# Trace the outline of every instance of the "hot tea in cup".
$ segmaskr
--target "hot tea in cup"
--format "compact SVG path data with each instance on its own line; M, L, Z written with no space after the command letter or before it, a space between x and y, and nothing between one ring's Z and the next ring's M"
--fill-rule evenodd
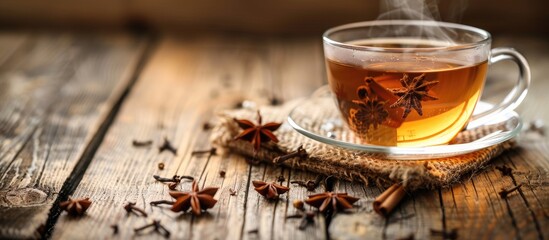
M457 24L428 21L395 20L367 22L345 25L328 30L324 35L324 47L329 84L341 114L348 126L364 143L389 146L428 146L448 143L468 124L472 117L473 111L481 95L489 64L505 59L512 59L519 64L521 75L515 88L503 102L481 116L474 116L475 119L515 108L524 98L530 79L529 69L525 59L517 52L512 49L502 48L490 50L490 35L484 30Z

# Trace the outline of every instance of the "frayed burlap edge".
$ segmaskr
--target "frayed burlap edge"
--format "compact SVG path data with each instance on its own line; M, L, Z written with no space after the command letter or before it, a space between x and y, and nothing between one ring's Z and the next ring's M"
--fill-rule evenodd
M294 101L280 106L265 106L260 109L265 123L270 121L285 122L275 133L280 141L277 145L273 143L263 144L259 152L254 152L251 143L240 140L235 141L234 137L241 131L234 120L236 118L255 120L257 110L247 109L230 110L219 113L216 125L212 130L211 140L214 145L257 160L272 164L275 157L290 153L302 145L306 150L309 156L303 159L296 158L288 160L279 165L288 167L328 175L332 175L345 180L362 182L366 184L372 184L385 185L396 182L401 182L410 190L421 188L433 188L450 185L457 182L466 174L479 171L492 159L514 145L512 141L507 142L493 146L474 152L458 156L437 159L408 161L386 159L382 155L369 153L361 151L353 151L321 143L305 137L293 130L285 121L288 113L298 101ZM474 137L474 133L466 133L459 137L468 138ZM480 129L480 131L487 131L490 129Z

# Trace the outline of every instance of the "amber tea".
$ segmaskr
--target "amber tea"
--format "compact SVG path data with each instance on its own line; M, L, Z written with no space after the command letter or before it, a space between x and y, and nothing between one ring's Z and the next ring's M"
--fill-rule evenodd
M343 117L351 129L365 142L370 144L396 146L436 145L449 142L463 127L469 119L481 94L488 65L486 61L471 65L455 63L450 60L445 61L440 59L434 60L377 62L363 66L356 66L327 59L328 78L332 91L336 96L337 104Z
M342 117L354 134L358 136L364 144L389 146L422 147L451 143L452 139L463 129L468 126L472 128L480 126L501 115L516 108L526 95L531 75L526 58L512 48L500 48L490 49L491 43L490 34L484 30L464 25L433 21L411 20L378 20L374 21L352 23L331 28L323 34L323 46L329 84ZM504 60L510 60L517 64L519 71L519 77L513 88L502 101L486 108L473 114L482 92L489 65ZM368 148L372 150L393 153L391 148ZM346 139L341 139L343 146L348 146ZM485 138L481 144L488 144Z

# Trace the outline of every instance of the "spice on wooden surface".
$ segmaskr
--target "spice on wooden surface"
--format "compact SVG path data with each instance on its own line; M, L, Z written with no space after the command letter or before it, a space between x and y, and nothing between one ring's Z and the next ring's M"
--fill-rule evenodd
M142 209L135 206L137 204L134 202L128 202L125 206L124 204L124 208L129 216L130 213L136 214L135 215L139 216L140 213L143 217L147 217L148 216L146 212Z
M314 179L316 180L309 180L306 182L305 182L301 180L295 180L290 182L290 183L299 185L300 186L304 187L309 191L315 191L315 190L319 185L323 178L323 176L321 175L316 175L318 176Z
M270 105L273 106L277 106L281 104L282 104L282 100L275 96L274 96L270 98L269 101Z
M208 122L204 122L202 126L202 129L205 131L209 130L213 128L212 124Z
M160 234L166 238L169 238L171 234L162 224L161 226L160 220L153 220L153 222L144 226L133 229L136 234L140 234L144 231L143 230L151 228L153 229L153 232Z
M197 182L193 180L191 192L172 191L168 194L177 200L172 206L171 210L175 212L179 212L181 211L186 212L190 207L192 213L196 216L200 216L202 211L214 207L217 202L213 197L216 193L218 189L217 187L209 187L199 190Z
M284 181L286 181L285 177L283 175L279 175L277 178L277 183L278 181L281 185Z
M335 177L331 175L324 179L324 183L325 189L328 193L328 191L333 191L335 184L336 183L338 179Z
M171 178L169 178L161 177L157 175L153 175L153 178L158 181L164 183L168 183L168 186L170 190L175 190L180 183L183 179L192 180L194 180L194 177L190 176L182 175L175 175Z
M307 200L304 202L316 208L321 212L325 212L329 210L333 212L342 211L353 208L353 204L360 199L352 196L351 196L346 193L324 192L319 194L309 195Z
M151 145L152 145L153 141L151 140L146 140L142 141L138 140L133 140L132 143L133 146L136 147L147 147Z
M119 228L117 224L113 224L110 226L113 231L113 235L114 235L118 234L119 230Z
M219 176L222 178L224 178L226 176L226 172L224 170L220 170L219 172Z
M293 201L293 205L294 207L295 208L299 210L304 210L304 204L302 200L297 199Z
M410 80L407 74L404 74L400 81L402 88L392 89L393 93L399 97L397 101L390 106L391 108L404 107L404 112L402 118L405 119L413 108L421 117L423 114L421 101L437 100L438 98L434 96L429 95L429 90L434 86L440 82L435 80L429 81L425 81L425 74L422 74Z
M401 201L405 195L405 192L402 184L394 184L387 189L374 200L373 205L374 210L379 214L385 217L387 217Z
M232 196L236 196L236 192L237 194L236 190L235 190L231 188L229 188L229 194Z
M192 152L191 151L191 156L199 155L204 154L209 154L209 157L213 155L217 155L217 149L214 147L210 148L212 149L206 150L196 150Z
M292 215L287 216L286 218L289 219L295 218L299 218L301 219L300 223L298 227L299 230L303 230L306 229L307 226L311 224L314 224L315 212L309 211L299 211L299 213Z
M518 185L511 188L507 189L502 188L500 192L499 193L499 194L502 199L506 199L510 193L511 193L519 189L523 184L522 183Z
M89 208L92 203L88 198L73 199L69 197L67 201L62 201L64 202L59 203L60 208L68 213L69 215L74 216L79 216L83 215L88 208Z
M299 146L296 151L291 152L285 155L279 156L274 158L273 161L274 164L280 164L284 162L289 159L291 159L297 157L300 159L303 159L307 157L307 153L303 146Z
M164 182L179 182L184 179L190 180L194 180L194 177L185 175L175 175L171 178L167 178L161 177L157 175L153 175L153 179L154 177L157 181Z
M151 201L150 204L152 206L156 206L164 204L167 205L172 205L176 202L175 201L163 200L158 200L156 201Z
M265 181L254 180L252 182L257 192L262 195L268 199L277 199L281 193L282 194L283 194L290 190L290 188L274 183L276 182L269 183L263 182Z
M158 163L158 168L159 170L163 170L165 166L165 164L161 162L162 163Z
M160 146L159 147L159 153L162 153L164 151L168 151L174 154L175 155L177 155L177 149L174 147L173 146L169 140L165 137L164 140L163 144Z
M496 169L500 171L502 175L503 176L507 176L511 177L513 172L512 168L509 167L505 165L501 165L503 166L496 166Z
M262 143L266 143L271 141L278 144L279 140L272 132L277 130L281 125L281 123L270 122L262 125L262 117L259 111L257 111L257 125L248 120L242 119L233 119L243 131L233 139L238 140L242 140L250 142L253 146L256 153L260 148Z

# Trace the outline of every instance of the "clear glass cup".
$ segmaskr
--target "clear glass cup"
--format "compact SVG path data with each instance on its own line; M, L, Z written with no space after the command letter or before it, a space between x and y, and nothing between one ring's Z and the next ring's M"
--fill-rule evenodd
M472 127L481 125L496 115L513 110L521 103L527 92L531 76L529 67L525 58L512 48L499 48L491 49L491 37L488 32L474 27L451 23L428 21L404 20L384 20L347 24L330 29L323 34L325 60L330 88L342 117L352 131L366 144L389 146L420 147L447 144L467 125ZM519 66L519 76L516 84L504 100L489 110L473 116L473 112L481 95L489 65L504 60L512 60Z

